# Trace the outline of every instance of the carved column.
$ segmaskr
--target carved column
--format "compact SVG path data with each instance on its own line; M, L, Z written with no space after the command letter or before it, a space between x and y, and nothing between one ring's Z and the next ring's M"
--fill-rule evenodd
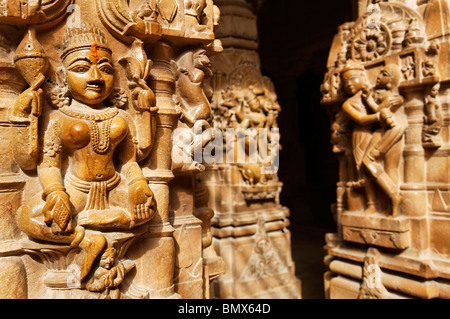
M0 181L1 195L0 193L1 211L0 224L1 234L0 273L1 281L0 294L1 298L27 298L27 288L25 267L21 259L15 256L16 245L14 245L14 241L20 238L20 231L15 222L14 215L20 204L25 180L20 174L18 165L15 163L12 150L14 136L12 131L21 124L14 124L9 121L10 107L14 104L17 97L25 85L21 77L15 69L11 57L11 53L16 45L13 37L7 37L8 34L20 35L22 31L12 26L2 26L1 53L0 105L1 119L0 134L4 137L0 152L2 159L1 164Z
M289 225L289 209L280 204L279 197L282 187L277 174L279 146L277 124L277 118L280 108L272 82L261 74L258 52L258 38L255 9L248 1L240 1L215 1L221 11L221 22L216 33L224 47L224 52L212 58L214 74L212 83L213 91L212 95L213 123L216 133L214 161L210 160L206 170L201 175L201 182L206 185L210 193L209 203L215 213L212 223L213 242L219 256L224 258L228 271L213 282L211 294L218 298L301 298L300 283L295 276L295 266L291 257Z
M173 237L174 230L169 219L169 212L170 192L169 183L174 177L171 169L172 131L178 121L178 117L172 97L175 83L170 63L173 56L173 49L170 43L160 40L152 46L150 52L153 63L149 79L149 85L155 94L158 111L155 136L155 147L148 161L143 164L149 169L144 173L148 178L158 204L159 215L152 222L149 233L139 249L139 254L143 252L147 258L140 258L142 272L138 272L141 278L137 282L142 284L151 291L150 298L162 298L175 297L174 274L174 265L176 261L175 241Z
M190 154L181 161L176 161L176 151L185 146L173 139L176 128L185 128L191 137L210 124L210 102L206 95L202 80L211 76L208 57L220 52L221 44L214 35L220 12L211 0L191 0L131 1L100 0L6 1L0 2L0 133L2 137L0 175L0 297L5 298L134 298L209 298L209 283L224 272L222 259L216 255L210 240L210 220L213 214L207 206L207 195L201 187L196 189L192 178L205 167ZM195 141L202 149L214 138L209 129Z
M340 26L332 44L325 77L322 87L323 103L331 113L333 149L341 162L338 187L337 234L327 234L327 253L326 262L330 271L324 276L327 298L449 298L447 229L449 225L448 214L448 125L449 77L448 62L449 6L448 1L366 1L358 2L359 16L357 20ZM357 85L355 79L361 80Z

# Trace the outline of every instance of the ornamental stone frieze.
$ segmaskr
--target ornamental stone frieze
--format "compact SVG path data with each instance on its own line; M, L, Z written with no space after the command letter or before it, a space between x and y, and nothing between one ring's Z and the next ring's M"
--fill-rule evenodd
M450 93L449 78L449 2L444 0L416 1L366 1L358 1L359 15L358 20L340 25L331 47L322 89L323 97L322 102L329 112L331 123L331 143L339 163L339 179L336 190L337 200L334 212L338 227L337 233L327 235L327 255L326 262L330 271L324 276L327 298L449 298L450 281L447 230L450 226L448 203L449 182L448 173L449 140L448 135Z
M201 137L200 148L206 147L214 138L210 131L212 120L209 93L204 84L211 75L209 58L222 51L221 42L214 37L221 13L211 0L158 0L144 1L88 0L16 1L0 1L0 133L2 137L0 178L0 298L209 298L210 282L225 272L225 265L212 246L210 223L214 213L207 205L208 194L203 186L196 183L196 175L205 168L188 153L180 162L177 150L184 147L185 139L175 140L172 133L181 127L191 137L200 126L205 132Z

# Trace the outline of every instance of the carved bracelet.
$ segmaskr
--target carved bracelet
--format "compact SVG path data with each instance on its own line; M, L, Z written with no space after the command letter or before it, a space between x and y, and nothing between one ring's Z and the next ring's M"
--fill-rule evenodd
M60 185L53 185L44 190L42 196L43 200L47 200L46 199L50 194L55 192L60 191L66 192L66 188L64 186Z

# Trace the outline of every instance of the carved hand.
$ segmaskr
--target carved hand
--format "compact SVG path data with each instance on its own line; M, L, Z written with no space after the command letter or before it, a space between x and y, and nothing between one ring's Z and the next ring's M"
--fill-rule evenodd
M389 107L391 110L394 109L403 104L404 100L402 96L398 95L396 95L390 99L389 102Z
M365 88L363 88L362 91L362 97L366 100L367 100L371 97L371 93L372 93L369 89Z
M41 101L43 92L42 89L35 90L30 87L22 93L21 93L16 101L13 112L13 116L17 118L28 118L30 114L35 115L33 116L39 117L41 113Z
M142 89L141 91L140 89L137 98L137 100L136 109L141 112L145 111L149 111L153 112L156 108L154 107L155 103L156 105L155 96L152 90L150 90Z
M45 77L41 74L37 79L28 89L21 93L16 101L13 112L13 116L16 118L28 118L30 114L31 114L37 117L41 116L41 103L42 99L43 91L40 87L45 79Z
M154 199L154 195L148 185L147 181L141 180L132 184L129 189L130 199L133 209L133 220L151 219L154 215L156 211L156 203Z
M391 127L394 127L395 125L395 123L392 118L393 115L390 109L386 108L385 108L380 111L381 118Z
M55 234L58 233L68 233L72 231L72 221L70 211L70 203L69 196L66 192L62 191L56 191L49 194L46 199L46 202L42 210L45 219L44 220L47 225L52 226L52 230Z

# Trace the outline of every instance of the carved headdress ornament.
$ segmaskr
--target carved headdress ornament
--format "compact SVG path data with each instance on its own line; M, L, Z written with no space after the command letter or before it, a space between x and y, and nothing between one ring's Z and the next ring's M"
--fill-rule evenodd
M110 53L112 52L108 45L105 37L103 33L97 26L90 24L86 23L82 23L80 27L71 27L67 28L63 40L63 47L62 45L63 52L60 59L64 60L70 53L80 50L89 49L94 52L93 53L100 49L104 50Z
M348 71L355 70L361 71L365 71L365 69L363 65L353 60L349 59L350 60L347 60L341 72L343 73Z

